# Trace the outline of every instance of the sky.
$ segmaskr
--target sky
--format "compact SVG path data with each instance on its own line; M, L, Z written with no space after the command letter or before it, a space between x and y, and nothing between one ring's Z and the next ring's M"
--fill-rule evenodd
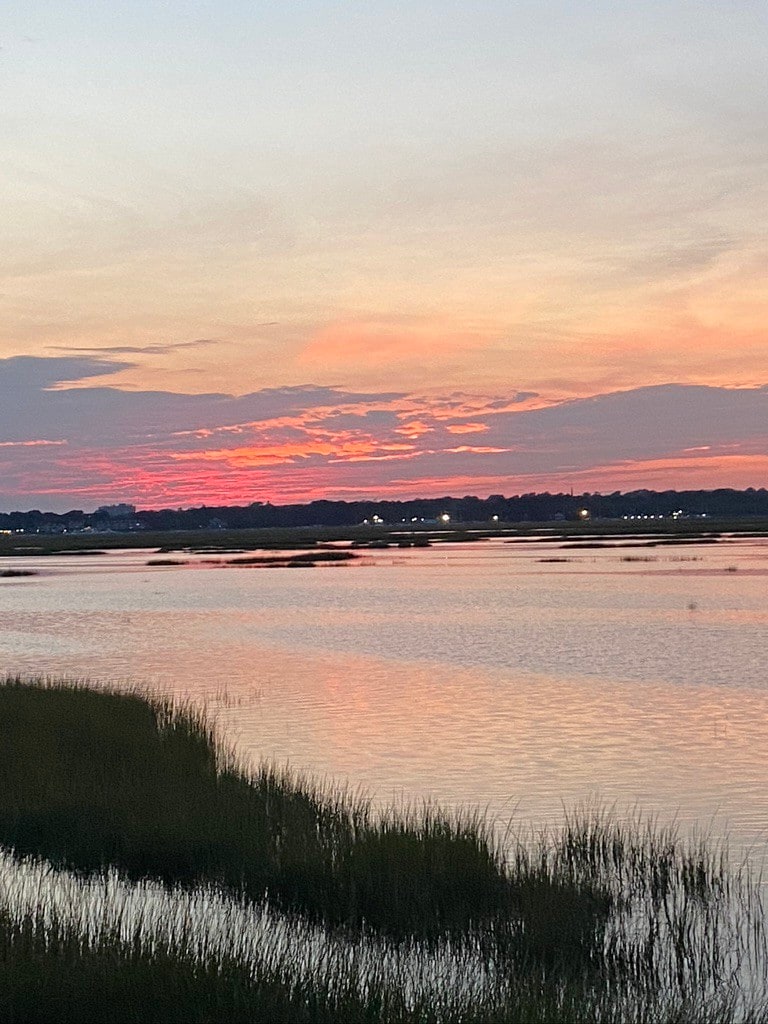
M148 0L27 0L0 11L0 510L37 508L61 511L127 500L145 508L363 498L768 485L768 8L763 0L580 0L372 1Z

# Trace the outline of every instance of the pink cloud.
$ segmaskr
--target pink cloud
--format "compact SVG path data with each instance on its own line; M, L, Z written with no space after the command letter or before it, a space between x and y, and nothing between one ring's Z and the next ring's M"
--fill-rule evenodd
M486 446L480 446L463 445L455 447L443 449L449 453L493 454L500 454L515 451L511 448L507 448Z
M505 395L350 393L338 388L273 389L244 396L135 393L102 387L50 390L51 381L76 370L66 359L0 363L0 384L6 399L0 409L0 443L4 507L42 506L46 497L64 505L130 500L145 507L263 499L301 501L322 497L483 493L563 489L575 484L585 490L653 486L761 486L768 468L768 387L735 389L669 385L594 395L586 399L543 404L513 391Z

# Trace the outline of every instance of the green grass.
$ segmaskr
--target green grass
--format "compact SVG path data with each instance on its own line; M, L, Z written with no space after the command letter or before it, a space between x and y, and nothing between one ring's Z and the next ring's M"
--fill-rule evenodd
M482 818L426 806L375 811L364 799L265 765L248 771L222 746L203 714L137 693L9 678L0 688L0 842L15 858L0 857L0 1020L98 1020L105 1006L120 1006L120 1020L468 1022L732 1022L768 1020L767 959L760 892L743 872L729 870L724 851L701 841L686 841L647 820L587 810L570 818L559 831L507 838L503 846Z

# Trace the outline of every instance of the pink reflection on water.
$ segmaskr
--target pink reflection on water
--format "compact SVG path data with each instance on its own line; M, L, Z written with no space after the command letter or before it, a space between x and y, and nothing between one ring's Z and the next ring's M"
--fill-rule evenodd
M551 677L459 670L421 664L391 665L359 657L311 659L311 686L296 694L290 680L308 669L307 658L272 652L269 680L256 702L220 711L227 730L237 729L239 747L255 759L264 756L362 787L381 801L434 797L449 804L481 805L504 822L514 813L519 821L560 820L564 808L596 799L625 808L635 804L668 820L674 816L685 826L711 824L716 834L731 830L739 849L763 842L768 834L768 797L763 743L768 716L764 697L710 687L670 688L661 684L595 686L594 682L569 682Z
M674 553L653 551L658 563L622 563L614 550L579 554L568 564L540 564L554 549L475 546L397 554L354 573L144 570L144 555L132 554L121 572L114 571L115 556L61 570L64 575L2 590L3 612L0 651L7 669L133 681L208 703L226 736L254 761L261 756L368 790L379 801L433 797L447 803L487 807L492 815L537 823L561 819L563 809L592 798L645 809L730 832L739 850L765 841L768 830L768 767L763 749L768 713L764 652L768 629L768 605L761 566L766 546L706 548L693 565L673 566Z

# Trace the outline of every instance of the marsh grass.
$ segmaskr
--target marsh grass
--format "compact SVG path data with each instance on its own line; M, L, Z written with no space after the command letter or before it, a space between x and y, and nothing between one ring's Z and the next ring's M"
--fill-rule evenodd
M0 918L0 1018L7 1024L101 1022L108 1020L189 1024L217 1021L252 1023L256 1021L333 1022L380 1020L377 1004L350 990L333 989L327 984L302 981L267 967L254 968L227 957L214 961L139 939L127 943L114 934L104 933L90 944L66 921L48 919L43 927L38 915L29 914L17 921L6 914Z
M569 974L549 964L491 956L480 937L472 944L392 942L366 932L338 933L309 924L304 918L276 913L265 901L258 905L236 900L211 886L188 890L150 882L128 883L112 871L85 879L31 859L16 864L0 858L0 1008L3 1020L100 1020L107 1006L120 1007L120 1020L228 1020L433 1022L573 1022L764 1021L765 1002L746 998L728 978L711 993L699 988L677 989L600 973Z
M105 1004L124 1007L121 1020L231 1020L487 1022L748 1022L768 1019L764 917L758 889L744 872L730 870L725 850L702 839L687 840L647 819L584 808L557 830L499 838L482 816L444 811L432 804L377 811L360 796L265 765L249 771L220 743L210 720L196 710L134 692L8 679L0 688L0 842L13 853L0 861L0 1020L98 1020ZM29 992L43 992L37 1018Z
M277 906L335 926L357 927L363 923L397 937L459 934L475 924L509 914L511 892L500 851L482 820L426 808L423 813L374 814L369 802L342 789L323 787L266 763L249 772L218 741L213 726L197 711L134 693L119 693L66 684L31 685L21 680L7 680L0 691L0 842L21 855L41 855L57 867L96 873L111 864L131 878L156 878L171 884L211 881L258 900L267 893Z

